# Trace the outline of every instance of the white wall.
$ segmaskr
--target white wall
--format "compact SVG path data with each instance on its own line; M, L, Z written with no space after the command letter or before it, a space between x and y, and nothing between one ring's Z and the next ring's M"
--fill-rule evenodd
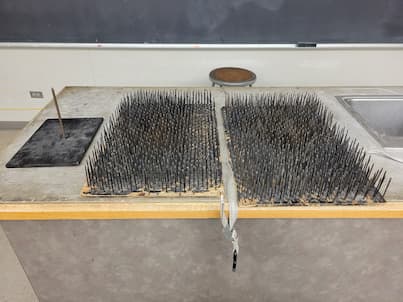
M0 121L29 121L50 98L50 88L61 89L66 86L211 86L207 75L211 69L221 66L239 66L253 70L257 75L256 86L367 86L376 85L390 86L403 85L403 49L247 49L133 49L23 48L5 47L0 49ZM45 96L44 100L30 99L29 90L39 90L44 92Z

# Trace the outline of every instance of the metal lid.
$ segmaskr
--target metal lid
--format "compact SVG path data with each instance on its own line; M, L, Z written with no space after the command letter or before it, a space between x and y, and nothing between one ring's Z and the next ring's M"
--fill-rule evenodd
M212 70L209 75L210 80L214 83L221 86L243 86L252 85L256 80L256 76L253 72L246 69L234 67L223 67Z

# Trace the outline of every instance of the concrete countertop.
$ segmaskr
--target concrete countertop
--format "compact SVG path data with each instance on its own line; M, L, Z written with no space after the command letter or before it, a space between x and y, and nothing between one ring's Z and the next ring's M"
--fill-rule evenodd
M129 211L137 211L140 204L148 208L141 210L157 213L174 206L177 211L183 211L176 218L186 217L186 211L193 211L196 218L216 217L218 209L218 198L157 198L101 197L81 197L80 193L85 181L84 164L104 126L108 123L108 119L125 94L143 88L133 87L66 87L58 96L59 104L63 118L80 117L104 117L105 120L82 162L79 166L67 167L8 169L4 166L8 161L47 118L56 118L57 114L51 102L25 127L15 139L0 155L0 214L12 210L14 205L23 205L29 207L39 204L48 206L49 211L64 211L60 208L53 208L58 205L62 205L72 212L81 212L76 209L72 210L75 204L87 207L90 205L99 207L109 205L101 211L107 212L116 211L125 212L125 208L113 208L117 205L125 205ZM403 95L403 87L330 87L328 88L178 88L183 90L196 89L207 89L211 92L215 102L224 102L226 93L233 91L239 91L251 93L288 91L313 92L317 94L325 105L334 115L335 120L343 127L347 128L350 136L357 139L366 150L382 150L381 146L346 110L337 100L335 96L358 95ZM403 199L403 164L376 155L371 156L376 169L384 168L392 181L386 196L387 204L394 205L403 213L403 203L399 204ZM349 208L344 206L326 206L327 209L337 208L338 213L342 209ZM403 151L397 151L392 155L403 158ZM256 212L273 211L273 208L264 210L255 208ZM354 209L369 208L373 206L355 206ZM314 208L326 208L324 207L303 207L317 212ZM290 210L281 208L284 213ZM203 208L206 212L200 214ZM379 209L383 205L376 205ZM29 212L29 208L24 209ZM161 214L162 218L167 218Z

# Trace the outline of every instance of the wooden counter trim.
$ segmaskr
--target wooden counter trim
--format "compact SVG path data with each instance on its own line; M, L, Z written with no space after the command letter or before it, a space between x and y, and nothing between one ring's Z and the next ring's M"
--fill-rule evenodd
M107 202L68 203L54 202L52 203L4 203L0 204L0 220L53 220L102 219L110 220L117 219L219 219L219 203L159 203L153 202L147 203ZM377 218L403 218L403 202L389 202L385 204L366 206L333 206L261 207L239 208L239 219L256 219L260 218L269 219L283 219L287 218L294 219L303 218L307 219L358 218L366 219Z

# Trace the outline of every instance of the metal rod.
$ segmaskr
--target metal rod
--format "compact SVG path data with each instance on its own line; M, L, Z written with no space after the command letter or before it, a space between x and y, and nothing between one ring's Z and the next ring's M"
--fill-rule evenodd
M53 98L57 112L60 128L60 134L61 138L66 138L62 119L60 111L58 104L57 99L55 92L53 88L51 88L52 93L53 97Z

